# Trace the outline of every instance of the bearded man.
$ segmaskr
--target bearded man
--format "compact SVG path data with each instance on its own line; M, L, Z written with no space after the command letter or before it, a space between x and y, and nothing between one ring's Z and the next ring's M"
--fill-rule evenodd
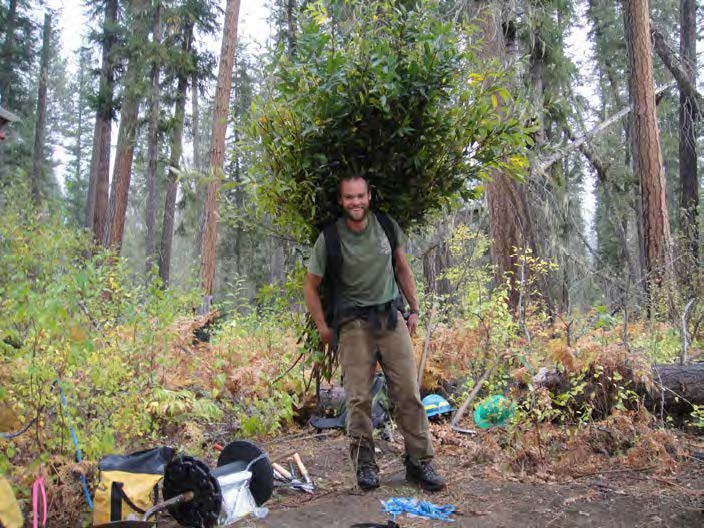
M418 325L419 309L414 278L404 252L406 236L395 221L383 213L370 211L371 194L368 181L364 177L355 175L341 179L339 186L338 200L344 215L321 233L316 241L308 266L304 289L306 305L317 327L322 342L337 346L342 370L347 412L347 431L350 438L350 455L356 470L357 483L361 489L370 490L379 486L379 470L376 464L371 414L372 402L371 390L378 362L382 367L396 411L396 421L404 439L406 479L430 491L444 489L445 481L436 471L431 461L434 455L427 417L421 401L416 376L416 364L410 335L414 333ZM332 317L327 318L321 302L320 289L324 279L334 286ZM410 305L408 320L403 320L401 291Z

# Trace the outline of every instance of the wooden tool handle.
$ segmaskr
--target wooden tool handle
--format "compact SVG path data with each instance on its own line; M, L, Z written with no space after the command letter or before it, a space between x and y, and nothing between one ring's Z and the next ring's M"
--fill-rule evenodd
M298 453L297 452L293 454L294 463L295 462L299 470L303 476L306 482L310 482L310 477L308 473L307 469L303 463Z
M292 476L291 473L280 465L276 463L272 463L272 468L282 476L288 480L292 480Z

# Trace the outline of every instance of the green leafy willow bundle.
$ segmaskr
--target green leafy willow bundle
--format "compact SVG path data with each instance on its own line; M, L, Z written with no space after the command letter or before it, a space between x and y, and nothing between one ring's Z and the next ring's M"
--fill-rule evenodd
M427 216L457 198L474 198L493 168L518 176L525 166L524 148L528 140L504 84L504 77L498 65L478 59L468 31L443 18L436 1L423 1L410 10L392 1L356 2L354 7L351 2L313 3L302 16L295 47L287 52L281 50L269 73L269 82L255 106L249 130L260 205L301 242L313 240L320 226L336 214L336 186L339 175L365 174L374 188L374 207L388 211L405 230L421 225Z

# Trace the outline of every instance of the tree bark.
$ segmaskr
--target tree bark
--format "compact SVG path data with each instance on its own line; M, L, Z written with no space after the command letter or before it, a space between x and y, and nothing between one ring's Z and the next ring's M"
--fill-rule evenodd
M5 40L2 52L2 75L0 75L0 100L5 105L11 104L11 99L10 72L13 65L13 52L16 26L17 8L17 0L10 0L8 8L7 26L4 31L6 32Z
M114 106L113 96L114 86L114 67L112 61L112 52L117 40L113 27L117 20L118 0L107 0L103 24L101 71L91 156L88 192L84 225L87 229L92 230L95 242L101 243L107 214L110 155L111 129Z
M31 188L32 198L35 205L39 204L41 200L41 183L43 179L43 170L45 158L44 154L46 133L47 89L49 60L51 41L51 21L52 17L50 13L45 13L43 28L43 40L41 56L37 102L36 120L33 153L33 161L31 183Z
M138 121L138 113L141 97L137 87L140 79L144 72L144 63L139 53L132 53L129 59L125 80L125 95L121 112L116 153L107 219L102 239L104 247L110 248L119 254L122 243L131 175ZM146 14L148 3L144 0L132 0L131 8L134 18L134 24L132 36L135 42L145 42L147 35L147 26Z
M201 258L200 274L202 287L205 297L203 311L209 310L214 288L217 233L218 194L223 171L225 138L226 132L234 58L237 39L238 20L240 0L227 0L218 78L215 97L215 105L213 115L211 144L210 151L210 165L211 177L208 186L202 227Z
M199 128L200 124L199 94L198 91L198 74L194 71L191 77L191 88L192 124L193 149L194 157L194 166L197 171L202 170L202 162L201 158L202 146L201 136Z
M536 29L532 37L533 44L530 55L530 64L531 98L538 129L535 134L535 140L538 148L546 142L546 136L544 118L544 83L543 79L544 71L544 61L546 44L542 38L539 29Z
M296 48L295 14L296 12L296 0L287 0L286 5L286 15L287 35L288 55L293 58Z
M444 277L444 273L451 264L451 255L446 240L441 240L426 250L422 255L422 264L423 274L430 293L449 297L452 292L450 282Z
M164 287L168 286L170 281L170 266L175 218L175 207L178 185L178 175L180 171L183 148L182 143L184 126L186 99L188 83L186 74L179 72L173 124L171 133L170 159L168 168L167 183L161 241L161 248L159 256L159 273ZM191 23L184 30L184 39L182 45L182 50L185 54L190 52L192 44L193 32L193 24Z
M648 278L649 292L653 286L672 288L673 268L670 234L670 227L665 192L666 187L655 104L655 96L653 86L653 70L649 24L649 3L641 0L624 0L624 15L630 67L630 91L634 109L633 130L634 166L641 185L641 192L645 262Z
M696 55L693 63L690 56L683 61L678 60L675 53L666 41L662 33L656 29L652 27L651 32L655 49L659 57L678 83L679 90L688 96L688 98L695 102L697 107L704 108L704 96L696 89L696 82L693 75L697 70L689 71L696 63ZM694 19L695 13L693 9L690 15L681 12L681 19L682 29L690 30L684 26L692 23L687 17ZM682 55L682 46L689 48L692 42L688 42L693 38L696 43L696 30L694 30L694 36L688 35L683 35L685 42L681 41L680 45L681 57ZM695 0L681 0L682 3L693 2ZM687 51L691 54L691 49Z
M699 192L695 127L699 117L699 112L704 106L696 101L691 95L680 87L679 132L680 207L681 211L682 227L689 244L690 257L695 266L699 260L699 241L698 218ZM680 0L680 62L691 83L696 87L697 68L696 41L697 37L696 26L696 0Z
M84 147L83 136L86 125L85 121L86 115L84 102L86 90L88 83L88 57L85 48L80 51L79 68L79 76L77 100L77 123L78 123L76 135L76 180L81 181L83 177L83 165L84 161L83 152Z
M699 257L698 208L699 201L695 126L700 113L704 107L704 96L696 89L696 0L680 0L680 53L679 60L661 32L653 28L651 31L656 52L678 83L680 94L679 123L679 140L680 214L682 230L688 241L690 258L696 266Z
M158 127L159 123L160 77L160 61L155 57L153 61L151 75L151 95L148 130L148 163L146 179L147 189L147 196L145 216L146 230L146 273L149 273L156 259L155 250L155 243L156 237L155 222L157 202L156 189L156 179L159 149L159 132ZM152 32L153 36L152 41L156 50L161 44L161 5L158 0L155 7Z
M489 213L489 229L492 242L491 253L495 269L496 284L501 284L507 279L509 283L508 306L516 314L519 305L521 282L521 271L517 253L521 253L529 246L527 234L531 228L525 199L518 187L518 182L498 171L493 171L490 182L486 185L486 196ZM503 32L500 1L475 0L473 15L481 26L483 35L482 54L488 58L498 58L505 62L507 55L507 43Z

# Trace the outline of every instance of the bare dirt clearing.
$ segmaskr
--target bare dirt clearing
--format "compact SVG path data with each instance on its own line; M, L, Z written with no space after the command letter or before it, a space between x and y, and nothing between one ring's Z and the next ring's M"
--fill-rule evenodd
M289 527L294 528L345 527L364 522L385 522L389 517L381 510L381 502L393 497L416 496L440 505L453 504L458 510L453 516L457 527L689 527L704 526L704 462L692 459L676 470L663 472L659 466L637 470L614 467L592 475L556 479L549 475L541 477L498 471L494 464L468 462L462 454L446 446L438 446L436 462L448 479L448 489L436 494L426 493L405 483L399 443L378 442L382 451L378 459L382 474L382 486L374 492L362 493L355 488L353 474L347 462L347 439L343 436L328 436L323 438L279 439L266 446L272 459L283 460L296 450L303 457L318 487L315 496L280 488L266 505L271 511L265 519L240 521L239 525L253 527ZM426 527L445 525L449 523L402 516L396 520L403 527ZM470 441L482 442L481 437Z

